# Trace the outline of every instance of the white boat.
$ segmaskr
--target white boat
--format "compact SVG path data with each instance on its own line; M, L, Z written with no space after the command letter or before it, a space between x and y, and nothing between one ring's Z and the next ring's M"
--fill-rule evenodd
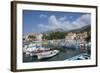
M49 51L45 51L37 54L37 58L39 59L48 58L54 56L59 53L59 50L51 50Z
M34 55L30 52L35 51L37 50L36 45L37 44L31 44L29 45L28 45L23 48L23 52L27 55L33 56L31 55Z
M33 44L32 44L28 45L28 46L24 48L24 51L26 55L35 56L37 56L38 59L46 58L54 56L57 54L58 54L59 50L50 50L50 48L45 48L39 45Z

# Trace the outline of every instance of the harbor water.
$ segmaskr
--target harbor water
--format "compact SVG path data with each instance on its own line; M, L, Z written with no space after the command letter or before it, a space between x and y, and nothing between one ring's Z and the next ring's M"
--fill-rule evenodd
M62 46L62 47L57 48L60 52L54 56L48 58L44 58L44 59L38 59L37 56L30 56L30 55L27 55L23 52L23 61L25 63L27 62L27 63L30 63L30 62L44 62L44 61L64 61L64 60L87 60L90 59L90 55L91 55L90 51L91 50L90 47L87 47L87 49L86 50L81 50L82 49L82 47L77 47L78 45L76 45L76 47L74 47L72 46L72 48L71 47L70 48L67 48L68 47ZM86 55L84 56L84 54ZM81 56L81 58L79 58ZM77 47L77 48L76 48ZM75 57L75 58L74 58Z

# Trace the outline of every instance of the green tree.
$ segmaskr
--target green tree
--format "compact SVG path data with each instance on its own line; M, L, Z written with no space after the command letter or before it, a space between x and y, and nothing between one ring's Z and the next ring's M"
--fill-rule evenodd
M45 34L44 34L42 38L43 39L49 40L48 39L49 36Z
M66 34L66 32L53 32L49 33L47 35L43 35L43 37L41 38L49 40L58 39L64 39Z
M31 42L32 40L36 39L36 36L33 35L29 35L28 38Z

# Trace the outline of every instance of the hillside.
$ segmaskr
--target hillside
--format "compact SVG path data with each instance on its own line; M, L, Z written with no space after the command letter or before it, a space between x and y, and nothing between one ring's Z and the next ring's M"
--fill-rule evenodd
M86 32L91 31L91 25L88 25L81 28L77 29L75 29L68 32L81 32L88 31Z

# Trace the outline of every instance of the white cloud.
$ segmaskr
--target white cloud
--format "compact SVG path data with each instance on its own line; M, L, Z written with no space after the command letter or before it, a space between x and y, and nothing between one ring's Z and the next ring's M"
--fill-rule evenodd
M61 23L59 23L61 22L57 20L56 16L52 15L48 18L48 25L46 26L51 26L53 28L59 28Z
M81 16L80 17L73 21L67 20L67 17L62 17L58 18L54 15L49 16L48 19L48 24L44 25L45 24L39 24L39 27L41 31L45 31L52 30L59 28L63 29L64 30L68 30L80 28L87 25L91 24L91 18L90 14L85 14Z
M91 18L90 14L85 14L83 15L74 21L72 22L72 26L73 25L77 28L83 27L84 26L92 24L91 23Z
M40 14L40 18L46 18L47 16L48 15L42 14Z
M64 15L64 17L59 18L60 21L65 21L67 19Z

